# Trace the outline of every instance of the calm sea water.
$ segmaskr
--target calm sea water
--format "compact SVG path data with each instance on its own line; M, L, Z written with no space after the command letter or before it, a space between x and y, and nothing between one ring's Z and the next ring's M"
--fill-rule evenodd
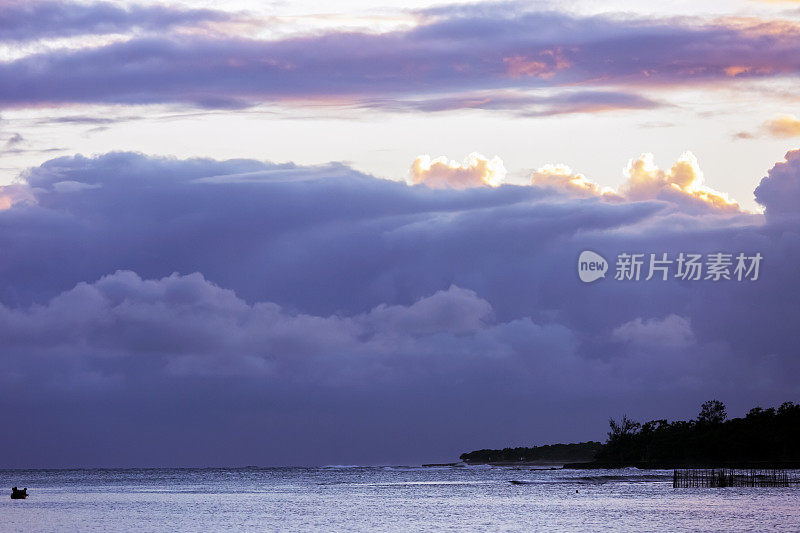
M0 470L0 487L27 486L30 496L26 501L0 497L0 530L5 531L360 531L705 531L800 531L800 488L672 489L670 471L540 470L507 467L326 467L300 468L67 470ZM509 480L526 482L518 485Z

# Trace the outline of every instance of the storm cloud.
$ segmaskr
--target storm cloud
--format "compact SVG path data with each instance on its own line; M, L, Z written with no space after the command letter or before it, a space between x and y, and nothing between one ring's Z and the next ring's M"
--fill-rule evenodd
M446 460L474 447L603 437L606 417L624 412L639 418L683 417L711 395L727 402L732 413L756 403L774 403L797 397L796 316L800 233L791 196L800 180L793 153L771 170L756 192L767 216L720 210L696 210L670 198L613 201L531 185L441 189L377 179L340 164L306 167L249 160L175 159L120 152L91 157L60 157L28 170L2 193L9 198L0 215L0 321L4 422L18 433L7 448L8 465L229 464L283 464ZM759 252L765 257L759 281L617 281L610 277L585 286L575 273L577 255L588 248L612 261L620 252L665 253ZM112 450L125 442L125 458Z

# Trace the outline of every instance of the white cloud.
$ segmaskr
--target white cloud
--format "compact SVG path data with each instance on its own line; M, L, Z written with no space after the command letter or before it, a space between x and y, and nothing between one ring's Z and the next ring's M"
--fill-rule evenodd
M662 319L653 318L644 320L640 318L627 322L613 330L612 337L616 340L639 345L648 345L658 347L686 347L694 342L694 336L689 319L674 314L670 314Z
M505 180L506 170L501 159L497 157L490 159L474 151L461 162L449 160L445 155L432 160L429 155L419 155L412 164L410 172L411 184L423 184L432 188L451 188L460 189L479 186L498 186Z

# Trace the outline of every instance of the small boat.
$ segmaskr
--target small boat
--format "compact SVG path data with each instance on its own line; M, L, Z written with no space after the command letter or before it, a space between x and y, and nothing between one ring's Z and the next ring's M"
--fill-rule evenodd
M23 499L27 498L28 494L27 492L27 488L19 489L16 487L12 487L11 499Z

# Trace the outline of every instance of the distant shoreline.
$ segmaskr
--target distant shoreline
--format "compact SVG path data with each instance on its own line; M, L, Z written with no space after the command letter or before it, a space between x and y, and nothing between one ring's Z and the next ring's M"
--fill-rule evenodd
M725 405L716 399L702 403L700 412L695 420L671 422L661 419L640 423L624 415L619 421L610 418L608 438L604 444L593 441L577 443L495 449L482 449L461 454L460 459L468 464L519 465L539 466L560 464L566 469L616 469L630 467L652 470L667 469L706 469L721 468L744 469L800 469L800 404L788 401L775 408L755 407L749 410L745 417L728 419Z
M486 462L474 461L459 463L468 466L486 465L497 466L530 466L547 467L560 468L564 467L568 464L584 464L582 463L571 463L568 461L561 460L549 461L498 461Z
M663 470L686 469L716 469L720 468L739 469L784 469L800 470L800 461L745 461L741 462L679 462L657 463L644 462L636 463L621 464L597 462L579 463L564 463L563 469L611 469L634 468L642 470Z
M527 447L522 447L498 449L481 449L461 454L460 459L468 464L529 464L535 466L560 466L567 463L590 462L596 460L598 453L604 448L600 442L592 441L578 443L558 444Z
M456 463L424 464L423 467L438 466L477 466L481 465L498 466L518 466L551 467L555 469L565 469L584 470L599 469L612 470L630 468L642 470L705 469L717 469L721 468L736 469L762 469L800 470L800 461L750 462L720 462L700 463L696 462L652 463L647 462L623 464L598 462L594 461L588 462L567 462L563 461L557 462L529 461L495 461L491 462L470 462Z

